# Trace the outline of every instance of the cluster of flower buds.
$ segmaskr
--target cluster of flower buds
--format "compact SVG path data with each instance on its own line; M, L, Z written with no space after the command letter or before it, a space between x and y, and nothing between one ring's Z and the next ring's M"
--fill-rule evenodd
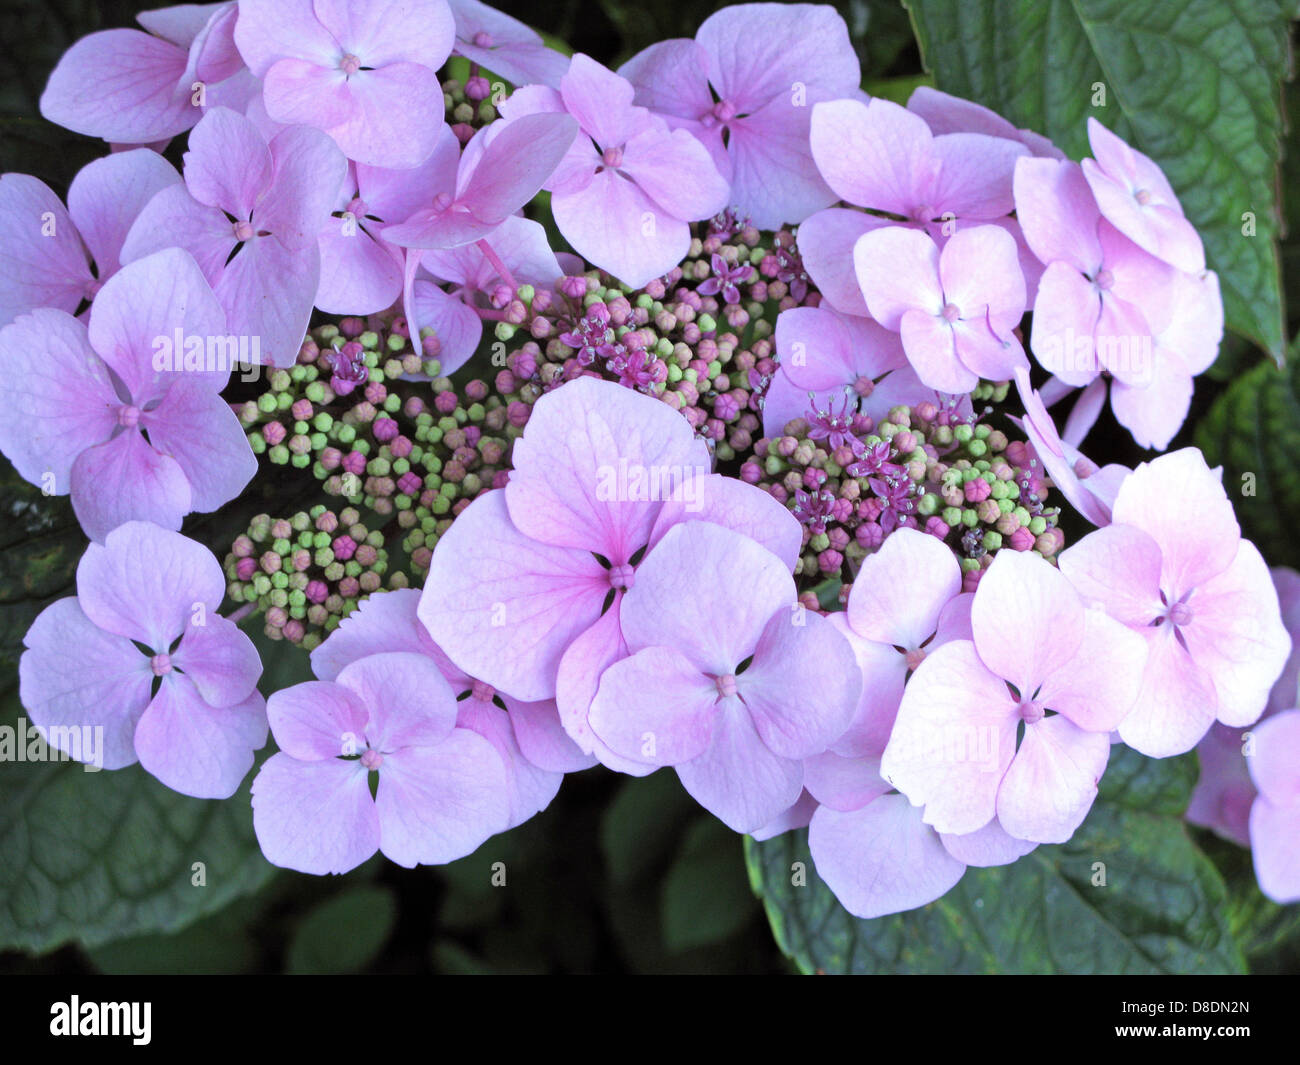
M456 515L480 493L504 483L511 444L527 421L536 389L528 390L526 401L507 370L491 383L474 379L457 388L438 374L437 361L414 354L400 317L386 328L378 320L347 319L318 327L307 337L292 369L273 371L267 391L238 409L253 450L272 464L311 470L325 493L348 507L337 516L323 508L287 521L314 524L313 550L330 546L315 543L326 531L314 525L318 520L356 525L363 511L380 547L402 546L393 563L392 578L402 577L401 587L421 584L434 545ZM243 582L240 598L268 610L267 629L297 642L324 624L333 611L311 611L311 598L300 615L272 613L289 609L264 581L250 594L252 567L227 560L244 571L231 578ZM285 560L264 575L306 573L331 587L341 580L360 580L360 573L323 572L335 559L302 567ZM335 602L344 617L358 599L349 584ZM253 530L267 523L256 522L246 535L259 544ZM236 550L233 558L253 558Z
M409 583L405 572L390 569L384 531L364 525L357 509L349 506L336 513L322 504L286 519L259 515L252 520L247 532L236 539L224 561L228 595L233 602L253 604L265 613L265 634L274 639L285 639L311 650L367 595L383 588L405 588Z
M966 591L972 591L1000 548L1031 551L1051 560L1065 544L1058 525L1059 507L1045 505L1049 482L1023 441L1012 440L976 415L963 415L955 408L923 403L892 408L878 425L865 415L824 412L787 422L782 437L760 439L741 469L741 479L763 488L790 509L803 525L803 549L799 573L805 585L832 577L851 580L863 558L878 548L891 531L901 527L919 528L945 541L960 559ZM1007 386L983 386L976 399L1001 399Z
M492 83L480 74L471 77L463 84L455 79L448 79L442 83L445 120L462 145L468 142L478 130L493 122L499 116L493 101L494 90Z
M727 213L697 227L687 258L667 275L631 292L598 270L560 280L557 293L522 286L495 331L500 341L524 340L506 359L515 381L534 383L542 392L581 375L598 375L657 397L683 413L698 433L710 442L720 463L745 457L760 432L761 418L755 397L775 370L772 324L780 310L817 305L820 299L804 272L790 231L764 234Z

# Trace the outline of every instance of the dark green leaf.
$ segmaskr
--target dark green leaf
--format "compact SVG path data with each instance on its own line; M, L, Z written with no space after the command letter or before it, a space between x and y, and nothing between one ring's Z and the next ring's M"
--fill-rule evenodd
M908 913L866 921L848 915L816 874L803 830L760 843L745 839L752 887L764 902L779 946L805 972L856 973L1190 973L1242 971L1243 963L1228 928L1226 888L1215 867L1193 843L1179 817L1196 770L1186 759L1155 763L1118 748L1102 797L1069 844L1041 847L1012 866L985 870L970 868L956 888L936 902ZM807 884L795 887L794 876L802 871Z
M390 888L374 885L359 885L344 890L314 907L301 921L290 944L288 955L288 972L303 974L349 973L362 970L376 958L391 934L397 918L397 903Z
M700 819L688 830L679 855L669 870L664 883L661 908L664 945L671 951L677 952L722 941L741 929L757 911L753 897L747 888L739 844L735 833L713 817Z

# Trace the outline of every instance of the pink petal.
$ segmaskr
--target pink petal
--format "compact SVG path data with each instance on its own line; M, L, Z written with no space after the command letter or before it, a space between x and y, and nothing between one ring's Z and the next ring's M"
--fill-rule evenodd
M864 559L847 604L847 623L863 638L881 644L901 646L907 650L916 650L934 634L941 610L961 591L962 577L956 557L940 539L914 529L900 529L886 539L878 550Z
M0 351L6 370L0 386L8 416L0 420L0 449L23 478L36 485L52 474L54 494L68 493L72 464L80 453L108 439L118 427L116 411L120 405L106 367L90 347L84 324L62 311L42 307L0 330Z
M401 297L403 285L403 259L400 251L383 239L376 239L355 220L333 218L318 235L321 262L320 281L314 300L315 306L328 313L366 315L386 310Z
M620 173L634 181L656 206L672 218L689 221L700 220L716 215L731 202L729 184L717 170L706 148L686 130L672 130L645 130L626 142Z
M256 77L265 78L270 67L277 59L287 56L305 60L321 65L336 65L341 55L339 43L318 17L312 0L241 0L234 36L239 51Z
M184 185L178 184L163 189L152 198L132 224L121 250L122 261L126 263L169 248L182 248L193 256L208 282L214 285L221 276L224 265L237 244L231 223L220 210L199 204Z
M807 827L818 806L816 800L805 790L795 803L765 825L749 833L752 838L758 841L764 841L795 829Z
M1296 755L1300 748L1300 712L1290 710L1279 714L1258 726L1254 731L1253 753L1248 758L1250 777L1265 798L1277 804L1290 805L1300 799L1300 769L1297 765Z
M1101 263L1101 249L1097 234L1100 213L1078 165L1073 162L1021 157L1014 165L1014 194L1017 219L1029 247L1044 264L1064 262L1080 273L1093 274Z
M853 719L846 731L829 749L846 758L873 757L878 761L885 748L894 724L908 671L905 657L889 645L865 639L850 627L845 613L834 613L828 619L849 642L864 681L860 700Z
M441 743L456 727L457 707L452 689L432 657L408 652L386 652L355 660L340 671L336 683L352 691L369 712L366 739L370 746L385 753L411 747L430 747Z
M925 806L925 821L943 833L961 834L975 832L995 816L998 785L1015 754L1016 731L1021 719L1002 679L989 672L977 655L974 643L955 641L939 648L927 657L907 683L891 738L882 758L882 776L916 804Z
M45 729L60 727L103 729L98 752L103 769L119 769L137 761L134 743L135 725L150 702L153 676L148 659L124 636L105 631L86 616L75 596L58 599L39 614L24 637L25 650L19 660L19 699L33 724Z
M514 471L504 492L512 521L523 533L547 544L597 552L616 565L625 563L648 539L662 502L683 481L710 470L707 450L676 411L612 382L583 377L542 397L535 405L524 436L515 443L512 456Z
M478 498L458 516L435 550L418 614L435 641L460 668L516 698L530 702L555 696L555 678L564 649L598 619L609 585L606 573L588 551L553 547L525 538L509 521L503 492L493 491Z
M130 263L106 282L91 308L88 332L90 344L124 382L136 407L158 398L175 375L155 368L156 357L160 350L159 337L171 341L174 336L209 338L226 334L226 316L193 257L178 248L169 248ZM228 379L229 369L202 375L203 382L218 389Z
M938 315L944 307L944 297L939 277L940 251L925 233L904 226L892 226L865 233L854 246L853 258L856 275L871 315L887 329L897 331L905 312L918 308L930 315Z
M309 681L273 692L267 702L266 713L277 744L286 755L303 762L330 761L343 757L358 755L365 749L368 712L359 695L340 684L322 681Z
M276 122L285 125L304 124L326 129L342 125L357 117L358 109L348 78L339 67L326 67L312 61L294 58L280 58L266 72L262 97L268 116Z
M547 807L558 792L564 773L541 770L526 759L520 750L507 712L489 702L472 698L460 703L458 727L476 733L491 743L506 770L509 814L507 827L515 827Z
M1183 424L1189 411L1193 390L1193 377L1175 354L1161 352L1154 360L1152 380L1144 387L1132 386L1116 378L1112 384L1111 404L1117 421L1131 432L1136 443L1145 448L1164 451Z
M853 812L841 813L822 806L813 816L809 831L809 844L819 874L848 912L862 918L873 918L912 909L936 900L955 886L967 867L946 850L937 832L922 821L921 811L911 806L904 795L886 795Z
M409 748L384 759L375 804L380 824L380 850L392 861L409 869L418 864L443 864L470 854L489 837L505 829L510 823L509 783L505 765L490 742L469 729L457 728L437 746Z
M215 613L225 595L225 580L218 561L204 545L149 523L132 521L113 529L102 544L90 544L77 567L79 601L86 614L98 627L144 644L161 653L199 617Z
M1058 556L1059 569L1084 599L1101 606L1108 614L1127 625L1137 628L1147 627L1167 610L1158 597L1161 559L1159 546L1144 532L1132 526L1111 525L1087 535Z
M680 652L668 647L649 647L611 665L601 676L599 688L590 708L589 722L596 735L621 757L654 765L677 765L701 756L711 745L720 693L712 678L706 676Z
M1211 676L1218 694L1218 718L1227 725L1245 727L1255 722L1266 707L1271 689L1280 675L1292 649L1292 641L1282 623L1275 590L1266 565L1257 548L1249 541L1241 540L1233 563L1222 573L1201 585L1188 601L1193 620L1180 630L1192 657Z
M775 97L754 113L732 121L728 127L727 149L731 157L731 200L759 229L774 229L785 223L797 224L813 213L828 207L838 198L821 176L809 150L811 107L792 105L788 91Z
M737 832L748 832L761 828L793 804L802 791L802 768L799 761L782 757L771 752L758 735L743 704L735 697L720 700L715 718L712 745L702 756L675 767L683 786L704 807Z
M979 375L966 367L958 357L957 338L953 326L940 316L925 310L913 309L905 312L900 323L900 334L907 357L920 380L933 390L954 394L969 392L978 384Z
M1132 710L1119 726L1118 733L1125 743L1150 757L1167 757L1188 752L1202 739L1214 721L1217 710L1217 695L1211 675L1194 660L1175 637L1172 624L1142 630L1148 641L1149 656L1142 687Z
M982 829L962 835L940 834L944 847L952 856L966 865L984 868L1010 864L1036 848L1037 844L1016 838L1008 834L996 818Z
M631 651L650 646L678 647L702 672L717 676L735 673L741 662L752 655L771 618L779 611L790 617L802 616L795 599L793 578L780 559L745 536L709 522L688 521L674 526L637 567L634 586L625 594L621 612L622 630ZM708 574L708 596L699 595L700 574ZM730 604L728 610L719 617L717 602Z
M56 195L43 182L24 174L11 173L0 176L0 326L6 325L20 315L44 306L74 313L90 291L88 287L92 279L86 253L76 227Z
M316 875L349 872L373 855L379 846L380 822L370 792L367 771L355 760L300 761L280 752L263 764L252 786L253 823L259 845L266 859L274 865Z
M940 165L939 173L933 187L931 202L939 213L951 213L962 219L994 220L1011 213L1015 206L1012 181L1017 159L1029 156L1028 148L1017 141L975 133L961 132L934 137L933 152Z
M1237 555L1240 533L1233 509L1221 482L1221 471L1209 469L1199 449L1186 448L1160 456L1140 466L1126 479L1114 502L1113 522L1134 525L1151 535L1161 549L1163 562L1162 587L1171 603L1187 592L1227 569Z
M525 206L548 180L578 135L578 125L570 116L556 114L534 114L505 122L490 141L459 199L477 217L486 221L500 222Z
M271 185L273 169L270 151L256 127L244 116L226 108L212 108L195 127L189 138L189 147L185 157L185 182L192 196L204 205L220 208L242 220L249 219L262 194Z
M776 345L782 368L794 385L806 391L820 391L856 385L861 377L876 378L887 371L907 366L906 357L899 338L873 321L838 314L834 311L820 307L796 307L779 314L776 323Z
M232 334L248 337L260 347L263 361L282 368L294 365L306 333L316 292L319 286L319 250L314 242L301 251L290 251L275 239L258 237L244 245L229 264L215 287L216 293L227 313L227 328Z
M1014 239L1007 231L996 226L971 226L961 228L945 244L940 255L938 269L945 300L962 308L963 318L974 318L980 308L986 309L989 326L1000 335L1008 335L1019 323L1026 309L1026 294Z
M1097 784L1105 770L1110 750L1110 739L1106 734L1083 732L1061 714L1027 725L1023 740L999 788L997 800L998 823L1012 836L1039 843L1061 843L1069 840L1087 814L1097 794Z
M582 53L573 56L568 70L560 82L560 93L565 108L579 123L584 131L603 149L621 146L634 131L651 123L648 114L632 104L635 91L630 83Z
M360 658L387 651L403 651L433 655L438 649L418 619L417 612L420 593L417 589L396 589L372 594L364 599L356 609L345 618L328 638L311 652L312 671L322 680L334 680L345 666Z
M345 87L352 100L351 114L340 123L326 128L346 156L359 163L390 168L416 167L428 157L436 146L442 123L429 120L426 113L427 101L441 96L441 87L435 70L424 64L404 61L391 63L350 77Z
M1068 384L1081 387L1090 383L1100 370L1094 347L1094 337L1101 311L1101 301L1092 283L1073 266L1062 261L1049 263L1041 278L1034 303L1030 347L1040 365Z
M1185 815L1187 822L1210 829L1220 836L1246 848L1250 848L1249 817L1257 792L1251 778L1244 752L1247 742L1253 741L1253 734L1215 724L1195 748L1201 772Z
M173 384L156 408L141 415L140 422L146 429L155 450L175 460L184 473L191 489L191 509L202 512L214 511L240 494L257 471L257 462L238 419L228 404L205 383L186 379Z
M866 317L869 312L855 273L853 253L858 238L871 230L892 226L890 221L858 211L841 208L829 208L807 217L799 226L796 239L806 272L831 308L845 314Z
M296 252L314 244L339 194L347 173L347 162L332 141L319 131L306 127L294 127L280 132L271 140L269 148L274 168L274 181L261 202L258 217L262 228L269 230L286 249Z
M482 336L482 320L473 309L457 297L449 295L443 290L430 282L415 282L412 294L411 309L407 315L408 323L415 324L417 333L427 327L432 329L440 342L439 365L444 374L453 373L470 360L477 348Z
M320 21L334 36L344 49L364 58L367 67L402 61L425 64L432 69L442 66L450 54L455 39L455 20L447 4L426 0L396 5L389 0L314 0L313 7Z
M132 224L151 199L164 188L180 184L180 176L162 156L148 149L139 149L110 155L93 161L81 170L73 180L68 191L69 212L97 265L99 280L104 280L119 269L123 244Z
M814 613L793 614L782 608L767 623L755 649L752 665L737 680L738 690L765 745L776 754L801 760L825 751L844 734L853 719L864 684L851 646L829 621Z
M690 235L687 223L659 209L639 186L618 176L617 172L607 169L593 177L586 187L578 191L556 192L552 200L552 214L560 232L579 254L592 264L607 270L630 287L639 287L669 271L683 259L689 249Z
M226 708L245 701L254 690L263 670L260 658L251 640L233 623L220 615L204 616L201 623L195 620L187 627L177 651L171 656L172 663L192 681L202 701L213 708Z
M713 109L714 102L708 83L709 54L700 44L688 39L672 39L651 44L618 68L617 74L633 84L635 91L634 102L658 114L695 121Z
M924 121L897 104L875 97L867 105L851 98L814 104L810 139L812 154L823 177L838 196L850 203L907 217L930 196L940 164L932 149L932 136Z
M1261 891L1273 901L1282 904L1300 901L1300 852L1294 842L1300 835L1300 801L1283 806L1260 798L1252 807L1249 821L1253 863Z
M509 697L503 697L520 751L529 762L545 772L566 773L584 769L596 764L595 758L583 753L581 748L571 739L562 726L555 700L523 702Z
M133 29L114 29L94 33L75 42L61 57L40 99L41 114L48 120L80 133L120 143L145 144L169 138L190 128L201 115L190 103L190 87L182 82L187 66L187 51L167 41Z
M137 520L152 522L166 529L179 530L183 516L191 511L191 491L183 470L175 460L154 450L135 429L125 431L110 441L82 452L72 464L70 481L73 509L83 529L92 540L101 541L114 529L126 522Z
M849 811L859 809L876 798L889 792L892 787L880 776L880 758L870 756L851 758L828 751L804 760L804 787L823 805L837 811Z
M254 751L265 745L267 732L263 698L255 690L241 703L218 709L204 702L190 677L174 673L166 677L136 726L135 745L142 767L174 791L200 798L227 799L235 793L254 763Z

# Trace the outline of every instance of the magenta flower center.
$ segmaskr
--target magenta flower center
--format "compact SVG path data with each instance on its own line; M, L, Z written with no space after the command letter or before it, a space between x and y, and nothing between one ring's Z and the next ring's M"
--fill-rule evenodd
M169 655L165 653L159 653L152 657L150 663L154 676L161 677L171 672L173 667Z
M360 762L367 770L377 770L383 762L383 757L381 753L371 748L367 748L367 750L361 755Z
M88 301L92 301L102 287L102 282L97 279L92 278L86 282L83 291L83 298Z
M737 695L737 681L734 674L726 674L715 677L715 682L719 697L724 698Z
M1136 190L1134 197L1137 203L1144 206L1148 204L1151 200L1151 193L1146 188Z
M621 166L623 161L623 151L622 147L613 147L605 149L603 156L603 160L606 166L613 168L617 168Z
M364 218L368 213L368 205L358 196L352 199L346 210L356 218Z
M737 112L736 106L728 100L721 100L713 108L712 113L720 123L724 123L728 122L736 116Z
M492 47L493 39L490 33L483 31L479 31L474 36L472 42L476 47L483 48L488 48Z
M1032 700L1022 700L1018 709L1022 720L1027 724L1034 724L1043 719L1045 715L1045 710L1040 704Z
M124 405L118 409L118 413L117 417L119 425L125 428L133 428L138 424L140 416L140 409L131 405Z
M358 57L350 53L342 57L339 64L339 68L347 75L352 75L357 73L361 67L361 62Z
M875 382L868 376L863 375L858 377L853 385L853 390L859 397L864 398L869 397L875 389Z
M445 211L452 205L452 197L445 192L440 192L434 197L433 204L434 211Z
M494 687L479 680L474 680L472 684L471 693L474 699L484 702L491 702L497 692Z
M961 315L960 307L952 303L946 303L941 312L942 316L947 322L952 323L960 319Z
M910 671L915 671L926 658L926 654L925 650L921 648L906 651L905 656L906 667Z
M233 224L233 232L236 239L241 242L245 242L251 239L255 234L255 230L251 223L247 221L239 221Z
M630 589L634 584L634 568L628 564L622 564L609 567L609 582L611 587L617 590Z
M1191 622L1193 615L1191 608L1187 603L1181 601L1174 604L1170 609L1168 615L1170 622L1176 626L1182 627L1187 625Z
M924 222L932 219L936 213L934 207L929 204L922 204L914 209L912 213L912 217L914 221Z
M1113 273L1107 269L1102 269L1097 274L1095 280L1096 287L1102 291L1106 291L1113 287L1114 281Z

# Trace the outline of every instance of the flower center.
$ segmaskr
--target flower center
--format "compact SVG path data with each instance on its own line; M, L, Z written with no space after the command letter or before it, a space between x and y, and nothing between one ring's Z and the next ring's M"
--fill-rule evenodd
M131 405L124 405L118 409L117 419L119 425L125 428L133 428L138 424L140 416L140 409Z
M864 398L869 397L875 389L875 382L868 376L863 375L858 377L853 385L853 390L859 397Z
M452 197L445 192L440 192L434 197L433 204L434 211L444 211L448 209L452 202Z
M92 278L86 282L83 292L83 298L88 302L93 301L95 297L102 287L102 282L97 279Z
M961 316L961 312L959 307L952 303L946 303L942 310L941 315L947 322L952 323L958 320Z
M150 664L154 676L159 677L163 676L172 671L172 664L169 655L165 653L155 654L151 659Z
M233 224L233 230L236 240L243 242L250 240L255 234L255 230L250 221L239 221Z
M1095 278L1095 283L1097 288L1103 291L1108 290L1113 287L1114 281L1113 273L1107 269L1102 269L1097 274Z
M1191 621L1193 617L1193 612L1188 604L1180 601L1174 604L1170 609L1168 615L1170 622L1174 625L1180 627L1188 625Z
M617 168L621 166L623 161L623 147L612 147L604 150L603 159L605 165L611 168Z
M935 208L931 205L927 203L918 206L913 210L912 215L913 220L919 222L928 222L935 216Z
M350 53L342 57L339 64L339 68L347 75L352 75L357 73L361 67L361 62L358 57Z
M1032 724L1036 723L1044 718L1045 714L1044 708L1039 704L1032 700L1022 700L1019 706L1019 712L1022 719L1026 724Z
M365 752L361 755L360 762L367 770L377 770L381 765L383 761L383 755L379 752L371 748L367 748Z
M634 586L634 567L628 564L610 566L608 579L611 587L617 590L625 590Z
M713 108L712 112L716 117L719 122L725 123L734 118L737 113L737 109L734 104L726 100L721 100Z
M925 650L921 648L906 651L905 656L906 667L910 671L915 671L926 658L926 654Z
M491 702L496 693L495 688L477 679L472 682L471 694L474 699L484 702Z
M1151 200L1151 193L1146 188L1136 190L1134 197L1137 203L1144 206L1148 204Z
M479 31L474 36L472 42L476 47L483 48L488 48L492 47L493 41L491 34L485 31Z
M734 674L726 674L715 677L716 688L720 698L725 698L737 695L737 681Z

